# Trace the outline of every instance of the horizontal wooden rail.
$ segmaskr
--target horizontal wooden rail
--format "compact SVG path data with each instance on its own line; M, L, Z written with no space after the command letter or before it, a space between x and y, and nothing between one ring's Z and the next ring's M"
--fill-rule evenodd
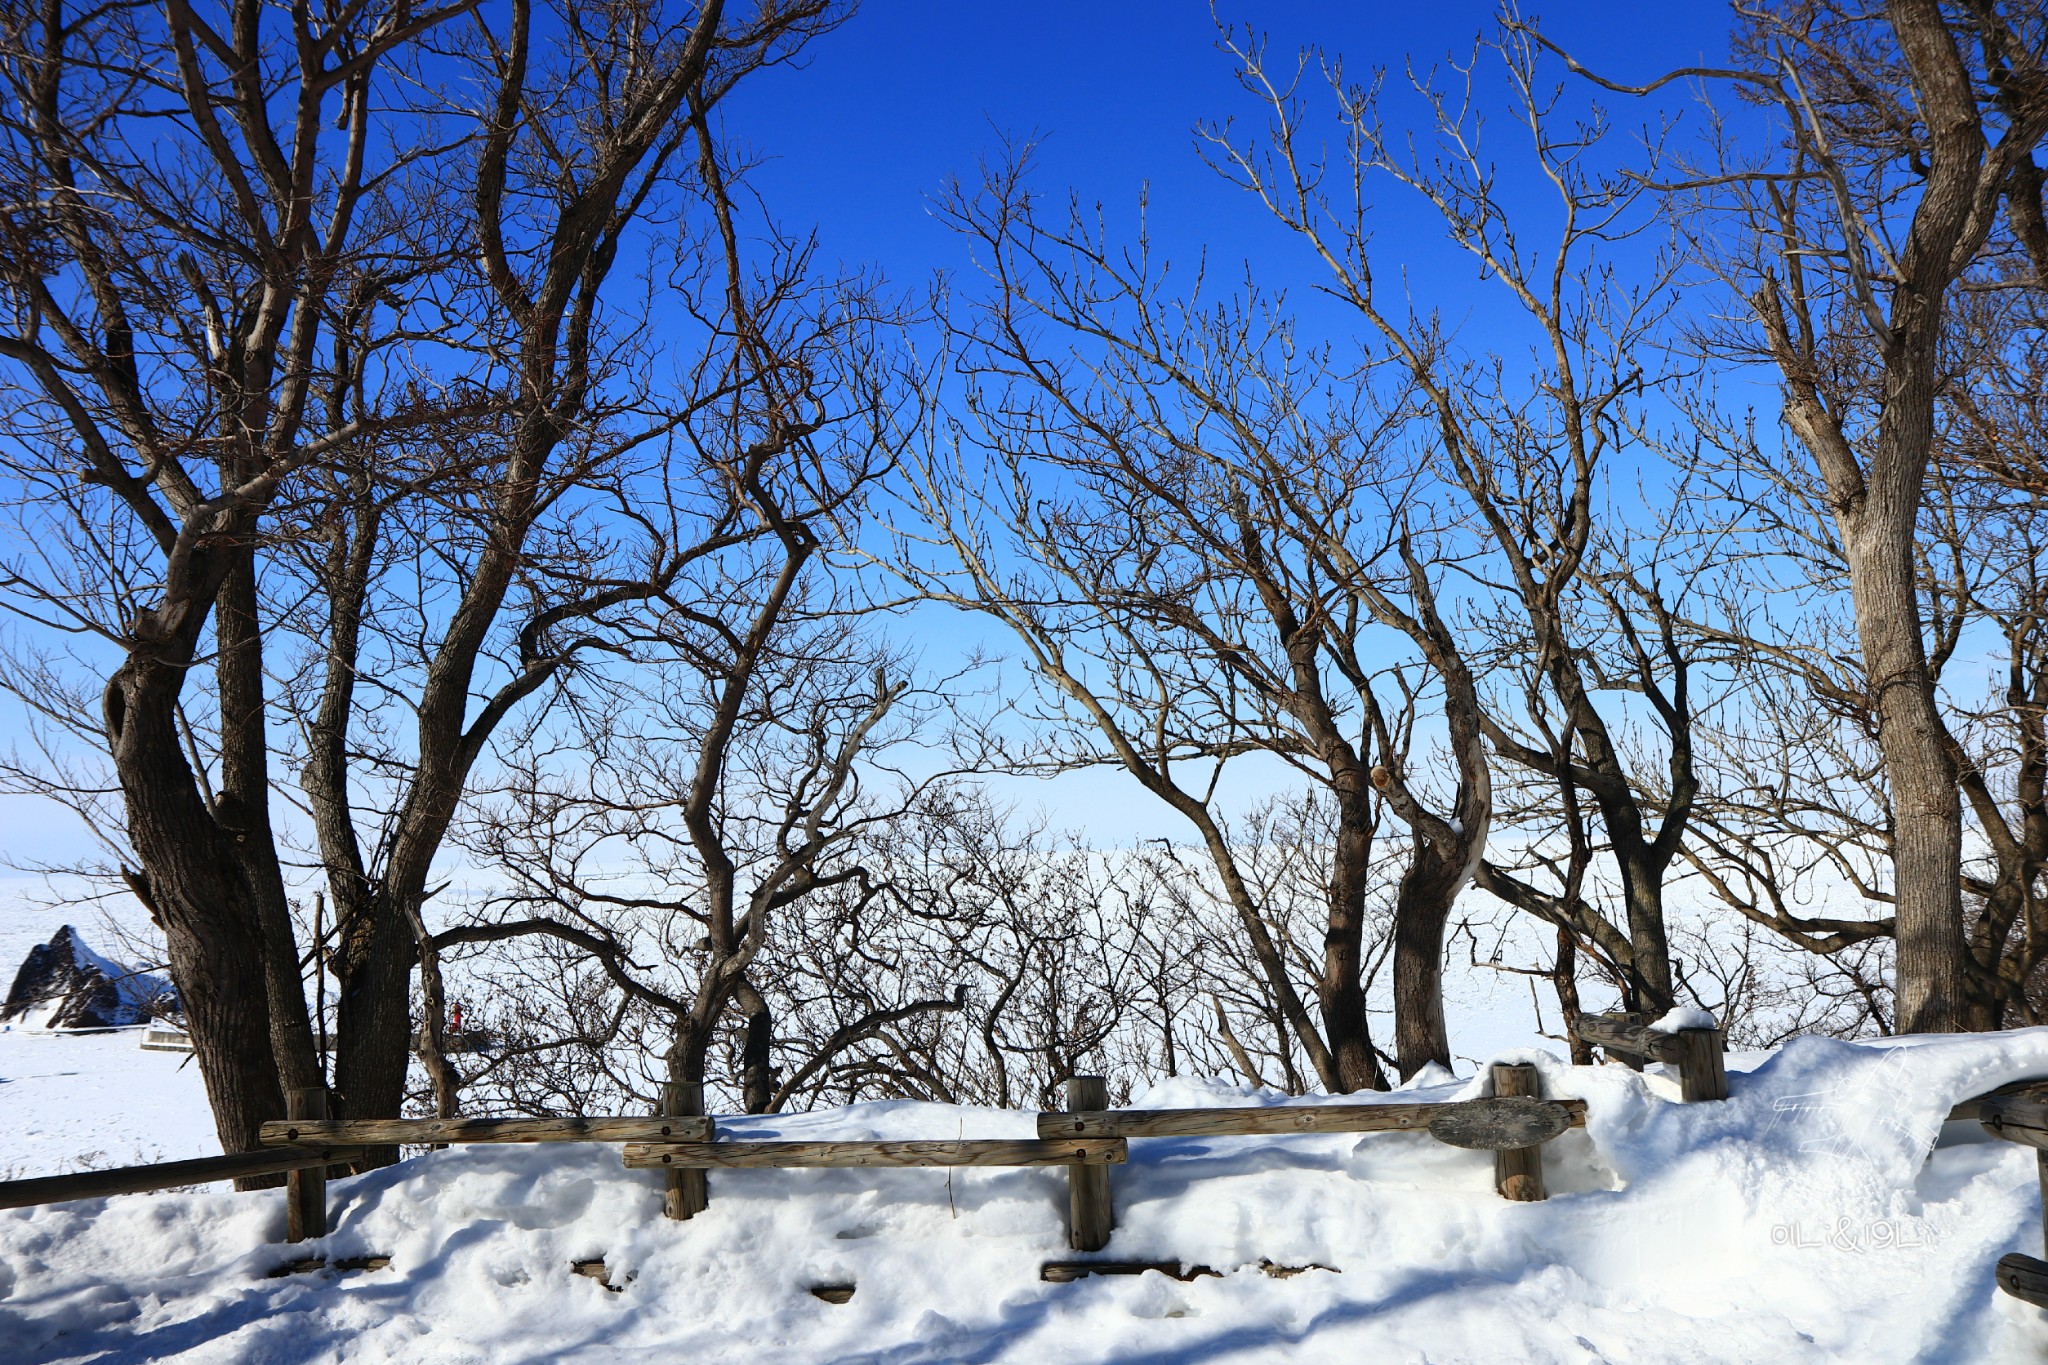
M433 1144L667 1141L705 1141L712 1133L711 1120L699 1117L634 1116L578 1118L471 1118L437 1119L287 1120L267 1122L260 1128L260 1140L268 1146Z
M1040 1139L1269 1135L1273 1134L1426 1131L1433 1120L1472 1101L1458 1102L1140 1110L1111 1110L1073 1113L1041 1113L1036 1121ZM1546 1101L1565 1110L1568 1127L1584 1127L1586 1106L1582 1099Z
M1581 1039L1596 1046L1674 1065L1685 1061L1685 1049L1678 1033L1659 1031L1623 1016L1594 1015L1582 1017L1576 1031Z
M1726 1035L1717 1028L1686 1028L1668 1032L1650 1027L1641 1016L1622 1014L1582 1015L1575 1030L1579 1038L1621 1058L1640 1071L1640 1058L1671 1064L1678 1072L1682 1098L1686 1103L1725 1100L1729 1095L1724 1059Z
M855 1142L754 1141L698 1143L628 1143L623 1152L627 1168L713 1167L717 1168L1011 1166L1122 1164L1127 1160L1127 1145L1123 1140L1095 1138L1058 1141L994 1140L875 1141Z
M2040 1150L2048 1150L2048 1088L2033 1088L2012 1093L1988 1095L1977 1101L1979 1121L1986 1131L1998 1138Z
M2035 1149L2037 1179L2043 1200L2048 1202L2048 1084L2030 1081L2012 1084L1957 1106L1950 1117L1960 1116L1966 1107L1977 1109L1975 1116L1987 1132L1998 1138ZM1996 1268L1995 1281L2002 1292L2038 1307L2048 1308L2048 1263L2018 1252L2002 1257Z
M20 1180L0 1182L0 1208L14 1208L158 1190L196 1184L274 1174L346 1162L361 1154L359 1148L327 1147L253 1152Z
M1995 1282L2002 1291L2036 1307L2048 1308L2048 1262L2020 1253L2011 1253L2001 1258L1995 1269Z
M2048 1096L2048 1079L2032 1078L2009 1083L1993 1090L1962 1101L1953 1107L1947 1117L1948 1122L1968 1121L1981 1123L1986 1120L1991 1102L2018 1095L2027 1095L2038 1090Z

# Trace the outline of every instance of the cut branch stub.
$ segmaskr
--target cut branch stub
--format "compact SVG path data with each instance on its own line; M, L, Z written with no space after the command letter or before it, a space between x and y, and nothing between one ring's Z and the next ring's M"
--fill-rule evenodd
M1552 1140L1572 1124L1570 1112L1556 1102L1524 1097L1492 1097L1472 1100L1447 1107L1430 1121L1427 1128L1434 1139L1464 1149L1496 1151L1533 1147Z
M2005 1293L2037 1307L2048 1308L2048 1263L2021 1253L2012 1253L2000 1258L1995 1271L1995 1279L1998 1286Z

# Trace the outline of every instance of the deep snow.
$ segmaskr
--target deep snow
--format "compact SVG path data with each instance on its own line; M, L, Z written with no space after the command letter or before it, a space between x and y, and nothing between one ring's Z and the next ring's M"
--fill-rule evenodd
M2048 1316L1998 1293L1991 1267L2006 1250L2041 1251L2040 1205L2032 1153L1941 1120L1952 1103L2022 1076L2048 1077L2048 1029L1985 1037L1895 1040L1879 1046L1804 1038L1767 1057L1733 1059L1729 1102L1680 1106L1668 1079L1615 1067L1573 1068L1535 1051L1549 1094L1586 1098L1590 1122L1548 1148L1549 1202L1511 1205L1492 1194L1489 1158L1407 1134L1132 1140L1130 1165L1113 1170L1118 1229L1105 1257L1204 1263L1233 1273L1183 1284L1155 1275L1051 1285L1037 1278L1041 1262L1065 1258L1061 1175L1019 1170L713 1172L711 1209L686 1224L659 1217L658 1175L623 1171L614 1146L448 1149L333 1187L328 1255L390 1254L389 1270L264 1277L288 1258L278 1193L136 1196L0 1214L0 1360L13 1361L778 1361L817 1362L1540 1361L1577 1362L2034 1361L2048 1351ZM1029 1114L898 1102L804 1116L721 1121L733 1137L1028 1137ZM1147 1105L1277 1103L1281 1097L1181 1080L1143 1097ZM570 1262L603 1255L621 1292L570 1274ZM857 1283L845 1306L819 1302L808 1285ZM1279 1280L1257 1272L1259 1261L1330 1267ZM1433 1099L1478 1093L1470 1082L1421 1091Z

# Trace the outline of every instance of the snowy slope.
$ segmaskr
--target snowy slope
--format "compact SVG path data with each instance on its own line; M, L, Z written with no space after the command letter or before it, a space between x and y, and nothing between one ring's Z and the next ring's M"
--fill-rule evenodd
M1118 1228L1106 1257L1201 1262L1233 1273L1183 1284L1156 1275L1049 1285L1036 1273L1043 1260L1064 1258L1062 1177L1040 1171L714 1171L711 1210L686 1224L659 1218L658 1176L624 1171L612 1146L448 1150L334 1186L330 1255L390 1254L389 1270L264 1278L286 1258L279 1194L172 1194L0 1213L0 1359L7 1361L491 1362L600 1361L890 1362L1467 1361L1600 1362L2033 1361L2048 1351L2048 1317L1996 1292L1991 1267L2006 1250L2041 1250L2040 1204L2031 1151L1941 1129L1951 1103L2021 1076L2048 1076L2048 1029L1982 1038L1906 1040L1885 1047L1803 1039L1734 1077L1730 1102L1686 1107L1663 1098L1670 1086L1615 1067L1574 1069L1538 1053L1549 1093L1586 1098L1590 1125L1551 1144L1548 1203L1511 1205L1491 1193L1489 1158L1406 1134L1133 1140L1130 1166L1114 1170ZM808 1116L721 1121L732 1136L932 1137L1029 1136L1028 1114L892 1103ZM1175 1082L1145 1098L1151 1105L1268 1103L1278 1097ZM568 1272L571 1261L602 1255L628 1283L618 1294ZM851 1303L830 1306L804 1292L819 1282L856 1282ZM1329 1267L1280 1280L1257 1272L1259 1261ZM1435 1099L1477 1092L1470 1084L1424 1092Z

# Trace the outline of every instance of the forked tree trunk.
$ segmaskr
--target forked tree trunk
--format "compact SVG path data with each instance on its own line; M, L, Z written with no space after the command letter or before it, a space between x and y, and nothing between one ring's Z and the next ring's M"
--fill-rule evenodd
M284 1115L284 1097L273 1052L264 929L233 846L203 802L176 729L176 701L185 668L149 660L137 652L118 668L105 689L104 710L107 739L124 797L130 841L143 871L129 874L131 884L165 934L169 963L224 1152L256 1151L260 1124ZM250 1184L281 1184L280 1176L255 1178Z

